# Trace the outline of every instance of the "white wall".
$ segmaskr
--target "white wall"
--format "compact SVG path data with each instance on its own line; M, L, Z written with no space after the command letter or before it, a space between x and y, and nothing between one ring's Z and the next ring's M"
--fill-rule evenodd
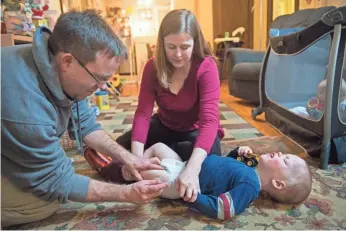
M57 11L60 16L61 12L60 1L58 0L53 1L55 0L49 2L49 10L53 10Z
M196 16L206 40L211 46L212 50L214 50L214 44L213 19L213 0L196 0Z
M195 14L196 14L196 5L198 0L174 0L174 9L187 9L191 11ZM203 1L205 0L201 0Z

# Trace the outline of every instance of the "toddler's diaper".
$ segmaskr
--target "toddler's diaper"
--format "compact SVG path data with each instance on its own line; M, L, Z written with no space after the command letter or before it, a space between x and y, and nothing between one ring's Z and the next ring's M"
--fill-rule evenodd
M169 177L169 187L163 190L160 196L164 198L171 199L177 199L181 198L177 190L176 189L176 185L175 181L178 177L181 172L184 168L187 162L183 162L179 160L173 159L162 159L161 164L166 170Z

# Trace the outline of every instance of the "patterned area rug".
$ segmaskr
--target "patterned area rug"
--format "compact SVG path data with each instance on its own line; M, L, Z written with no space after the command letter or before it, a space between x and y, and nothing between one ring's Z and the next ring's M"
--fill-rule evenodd
M104 110L99 114L98 119L104 130L110 134L114 139L120 135L132 128L133 119L138 102L138 97L123 97L118 101L112 98L110 101L110 109ZM221 124L225 132L225 136L222 141L239 140L253 138L262 136L262 134L234 112L224 103L220 102L219 105L220 114L219 117ZM65 134L61 140L63 147L67 150L74 149L76 145L74 141L71 141L66 134ZM157 104L154 107L154 114L157 110Z
M220 103L220 118L225 129L226 137L222 142L223 152L225 154L238 145L248 145L257 153L263 153L271 151L281 151L299 155L309 162L313 175L313 190L311 196L304 203L297 205L285 205L274 202L262 195L242 214L228 221L222 221L211 219L189 208L180 200L170 200L158 199L146 205L140 206L121 203L79 203L73 202L62 205L62 209L58 212L45 220L24 225L10 227L14 229L43 229L48 230L57 229L92 230L117 229L147 229L151 230L164 229L196 230L213 229L264 229L346 229L346 165L339 166L331 165L326 172L317 168L318 162L306 156L303 150L293 142L285 137L257 137L262 135L223 104ZM130 128L137 102L132 98L121 99L120 103L112 102L112 109L103 112L99 118L100 122L105 128L115 138L124 131ZM64 136L62 142L68 151L68 155L74 159L75 171L80 174L87 175L93 178L100 179L96 171L92 170L81 155L76 155L73 149L74 143Z
M137 97L122 97L119 102L113 99L110 103L111 105L110 109L102 111L98 119L105 130L113 132L113 136L117 136L121 134L125 131L131 128L133 121L134 114L138 104ZM234 112L224 103L220 102L219 104L220 116L221 125L222 125L225 131L225 135L224 140L227 141L229 140L253 138L261 135L257 130L250 125L243 119ZM158 111L156 104L154 107L154 112Z

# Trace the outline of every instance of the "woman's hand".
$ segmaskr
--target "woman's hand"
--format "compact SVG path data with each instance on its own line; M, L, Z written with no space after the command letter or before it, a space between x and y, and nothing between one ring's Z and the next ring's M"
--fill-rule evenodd
M201 168L203 162L207 155L207 153L204 149L198 148L194 148L191 156L186 166L182 172L180 174L176 181L177 190L182 198L186 201L190 202L194 202L197 198L197 194L201 192L199 182L199 175Z
M200 169L196 169L196 168L190 166L186 166L179 176L176 180L176 182L177 190L182 198L186 201L190 202L194 202L197 198L198 193L200 193L199 176Z

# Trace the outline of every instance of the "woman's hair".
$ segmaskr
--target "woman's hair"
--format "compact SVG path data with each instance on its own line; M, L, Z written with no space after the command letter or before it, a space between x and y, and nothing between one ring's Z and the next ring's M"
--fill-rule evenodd
M213 56L209 46L206 42L204 37L201 31L200 26L196 18L191 11L184 9L170 11L164 18L160 26L158 36L154 62L157 73L157 77L159 82L163 87L167 88L171 80L172 73L174 68L171 64L167 59L165 54L164 43L164 38L170 34L185 33L189 34L194 40L194 45L192 55L192 59L202 59L206 56Z

